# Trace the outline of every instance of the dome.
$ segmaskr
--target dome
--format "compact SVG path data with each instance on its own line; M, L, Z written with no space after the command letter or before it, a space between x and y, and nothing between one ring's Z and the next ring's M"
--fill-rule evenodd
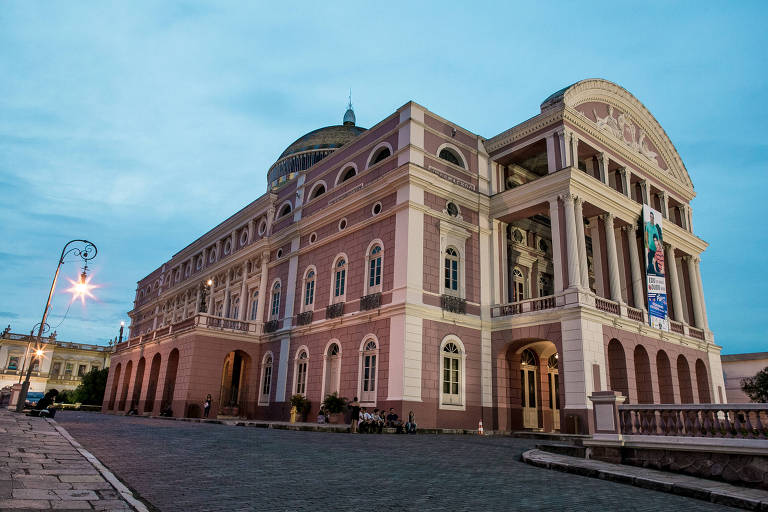
M328 126L314 130L300 137L286 148L275 163L270 168L268 174L268 182L270 187L275 187L281 185L294 178L295 174L310 167L354 139L367 129L355 126L355 115L350 107L346 112L343 119L343 125Z

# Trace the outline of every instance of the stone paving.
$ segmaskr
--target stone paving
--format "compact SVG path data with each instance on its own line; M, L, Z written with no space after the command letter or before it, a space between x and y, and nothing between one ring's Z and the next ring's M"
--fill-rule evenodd
M44 419L29 417L2 409L0 415L0 510L30 509L103 510L134 510L92 464L55 426Z
M533 448L536 440L462 435L388 435L305 432L128 417L65 411L57 420L87 449L152 505L162 511L248 511L259 510L314 511L319 510L394 511L582 510L661 511L665 510L708 511L732 509L707 502L568 473L556 472L522 463L521 452Z

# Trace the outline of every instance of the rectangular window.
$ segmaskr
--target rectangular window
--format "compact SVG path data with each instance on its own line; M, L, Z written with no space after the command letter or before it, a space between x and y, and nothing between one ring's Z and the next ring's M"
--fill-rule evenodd
M376 359L376 355L365 355L364 362L364 370L363 391L369 392L370 391L375 391L375 375Z
M262 394L265 398L268 398L270 394L272 366L270 365L265 367L264 374L264 378L262 390Z
M528 373L528 407L532 408L536 408L535 384L535 373L533 370L529 370Z
M305 394L306 388L306 380L307 362L297 364L297 379L296 394Z
M86 365L79 365L78 370L78 375L79 377L83 377L85 375L86 371Z
M306 283L305 294L305 306L309 306L309 305L313 304L314 298L314 293L315 281L313 280Z
M369 287L374 287L380 285L381 281L381 258L376 258L370 261L369 280Z
M526 387L525 382L525 371L521 369L520 374L520 381L521 405L522 407L526 407L526 395L525 391Z
M60 374L61 368L61 363L57 362L52 365L51 375L52 377L56 377Z
M277 317L279 313L280 299L280 292L278 291L273 293L272 301L273 299L271 313L272 317Z
M455 357L443 357L443 394L448 396L444 397L444 403L458 403L459 387L459 359Z
M19 360L19 356L11 356L9 360L8 365L8 369L11 370L18 370Z
M65 376L69 376L68 377L72 375L73 367L74 366L70 363L66 363L65 368Z
M335 280L335 284L334 295L337 297L343 296L345 287L345 270L341 270L336 272Z

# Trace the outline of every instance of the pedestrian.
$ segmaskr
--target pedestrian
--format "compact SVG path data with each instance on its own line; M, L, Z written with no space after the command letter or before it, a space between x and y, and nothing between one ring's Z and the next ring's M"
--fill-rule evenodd
M209 417L210 407L211 409L212 395L208 394L205 400L203 405L204 411L204 418L208 418Z
M354 396L353 401L349 405L351 412L351 433L358 433L358 425L360 418L360 405L358 401L358 397Z
M54 389L51 389L37 402L31 414L31 415L44 417L47 416L53 417L55 415L54 404L55 399L58 394L58 390Z
M408 417L408 421L405 426L405 429L406 433L415 434L417 426L416 422L415 421L415 416L413 412L414 411L409 411Z

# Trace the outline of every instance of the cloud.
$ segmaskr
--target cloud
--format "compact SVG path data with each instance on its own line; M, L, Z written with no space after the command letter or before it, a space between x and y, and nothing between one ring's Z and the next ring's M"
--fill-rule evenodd
M21 316L16 313L4 311L0 311L0 318L16 319L21 318L19 317Z

